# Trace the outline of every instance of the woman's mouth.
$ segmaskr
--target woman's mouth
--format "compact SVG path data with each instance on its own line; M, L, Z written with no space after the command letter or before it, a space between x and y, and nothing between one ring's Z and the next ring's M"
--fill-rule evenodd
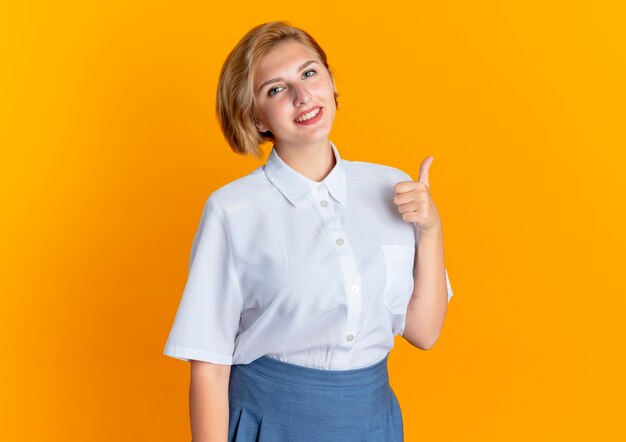
M323 111L321 107L318 107L310 112L295 120L294 120L297 124L304 125L309 125L317 123L322 117Z

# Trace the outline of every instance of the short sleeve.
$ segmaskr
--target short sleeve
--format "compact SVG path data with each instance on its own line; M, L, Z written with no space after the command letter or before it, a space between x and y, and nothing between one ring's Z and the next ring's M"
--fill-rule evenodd
M448 303L453 295L453 292L451 287L447 271L447 268L444 268L446 276L446 281L448 297Z
M165 355L185 361L192 359L232 366L235 340L238 331L243 302L239 284L234 265L230 236L225 215L221 208L209 197L203 209L200 222L194 237L191 249L187 280L164 351Z

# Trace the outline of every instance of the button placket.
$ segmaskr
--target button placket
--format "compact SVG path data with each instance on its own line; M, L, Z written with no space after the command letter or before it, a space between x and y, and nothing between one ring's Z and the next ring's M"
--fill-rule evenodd
M322 222L321 227L326 231L334 249L338 254L343 282L345 301L347 308L346 322L341 332L343 345L337 349L339 353L335 356L336 368L343 368L349 359L348 355L355 343L360 328L359 324L363 303L361 281L356 262L355 256L346 237L345 229L335 211L340 207L332 203L327 189L321 184L316 186L310 194L310 199Z
M341 255L341 261L344 271L344 284L348 308L343 340L345 348L349 350L355 343L360 327L359 322L363 304L363 297L360 295L362 291L361 286L361 278L356 263L355 257L351 249L347 253Z

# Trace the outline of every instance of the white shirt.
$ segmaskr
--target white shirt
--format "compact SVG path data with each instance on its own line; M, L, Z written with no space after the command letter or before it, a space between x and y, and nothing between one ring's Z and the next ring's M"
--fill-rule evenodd
M404 331L406 309L412 293L415 251L419 230L414 224L403 220L393 200L395 183L413 179L400 169L373 163L341 159L334 143L330 142L336 161L334 168L321 182L315 182L296 171L284 162L273 147L265 165L214 191L206 201L191 249L188 278L164 351L165 355L186 361L191 359L229 365L249 363L264 355L292 364L321 369L344 370L364 367L382 360L394 346L394 336ZM448 302L453 295L446 270Z

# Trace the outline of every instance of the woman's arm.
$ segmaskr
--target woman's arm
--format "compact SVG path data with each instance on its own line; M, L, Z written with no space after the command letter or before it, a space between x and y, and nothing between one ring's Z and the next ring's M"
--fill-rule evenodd
M448 300L444 258L443 238L441 217L430 193L429 169L435 157L429 156L421 162L418 181L406 181L395 184L396 195L393 200L397 205L404 221L414 223L419 232L416 247L414 278L414 289L407 310L403 337L414 346L426 350L430 349L438 339L447 311Z
M228 390L231 366L218 364L195 360L190 360L191 369L189 397L190 418L192 437L192 442L226 442L228 438L229 413Z
M445 271L443 239L441 226L428 232L422 231L419 235L418 244L416 248L416 268L414 274L414 290L407 309L403 337L415 347L425 350L431 349L438 339L447 313L448 299Z

